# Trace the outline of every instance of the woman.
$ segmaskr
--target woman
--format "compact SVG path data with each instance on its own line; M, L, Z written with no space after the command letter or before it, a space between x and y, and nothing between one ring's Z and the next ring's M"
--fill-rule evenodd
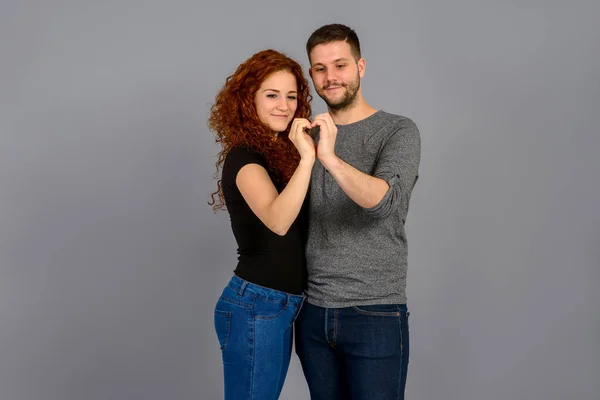
M315 158L315 144L306 131L310 126L309 117L311 113L309 87L299 64L281 53L266 49L254 55L240 65L232 76L228 77L211 110L209 126L222 146L217 163L217 172L222 166L222 174L210 203L215 210L226 207L230 215L232 230L238 245L238 263L233 276L217 302L214 312L214 323L221 349L224 368L225 399L277 399L283 386L290 360L292 344L292 325L303 303L306 272L304 249L306 231L303 207Z

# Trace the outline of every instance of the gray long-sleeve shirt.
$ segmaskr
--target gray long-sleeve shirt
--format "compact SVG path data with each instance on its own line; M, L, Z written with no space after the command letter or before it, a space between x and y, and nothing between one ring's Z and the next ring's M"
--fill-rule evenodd
M306 250L308 274L307 302L322 307L346 307L358 305L385 304L405 304L407 300L405 291L407 271L407 241L404 226L406 219L412 190L417 180L420 160L420 132L411 119L380 110L363 120L347 125L339 125L335 147L336 155L351 166L369 175L385 180L390 188L379 203L372 208L362 208L346 195L329 172L317 161L313 168L310 187L310 225Z

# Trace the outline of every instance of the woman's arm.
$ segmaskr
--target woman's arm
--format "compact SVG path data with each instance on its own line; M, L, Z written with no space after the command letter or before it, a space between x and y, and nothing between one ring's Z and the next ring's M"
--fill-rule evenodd
M236 177L236 184L246 202L258 218L272 231L281 236L285 235L297 217L305 198L309 184L311 172L316 156L315 145L311 137L303 130L311 125L309 120L297 117L293 122L290 131L289 138L299 151L301 159L298 166L284 190L279 195L265 168L257 164L248 164L241 168Z
M241 169L236 178L236 183L243 197L256 216L272 231L280 236L284 236L297 217L305 198L310 178L313 162L301 161L286 187L279 195L265 168L257 164L248 164Z

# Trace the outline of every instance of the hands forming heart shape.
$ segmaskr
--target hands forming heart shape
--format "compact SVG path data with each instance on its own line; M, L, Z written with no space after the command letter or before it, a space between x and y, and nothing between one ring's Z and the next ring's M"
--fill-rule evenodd
M320 132L320 127L318 126L316 126L311 128L307 127L304 127L303 130L306 133L310 135L313 140L316 140L316 138L319 132Z

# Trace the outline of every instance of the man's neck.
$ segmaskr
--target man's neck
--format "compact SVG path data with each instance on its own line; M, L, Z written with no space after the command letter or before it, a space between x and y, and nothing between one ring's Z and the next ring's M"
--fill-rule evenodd
M345 125L357 122L366 118L374 114L377 110L369 105L364 99L360 98L354 105L349 108L341 110L333 110L328 107L328 110L331 115L333 120L336 125Z

